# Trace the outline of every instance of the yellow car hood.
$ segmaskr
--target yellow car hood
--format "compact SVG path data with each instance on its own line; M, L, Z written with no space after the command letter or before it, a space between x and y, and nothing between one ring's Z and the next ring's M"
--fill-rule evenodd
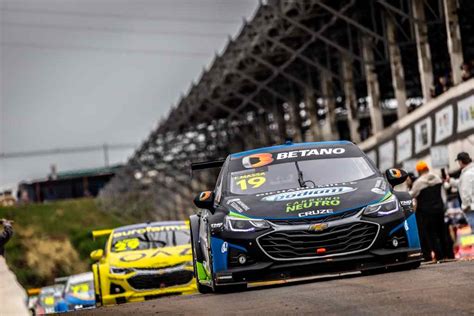
M184 245L172 247L167 247L145 250L141 250L117 252L109 252L108 257L109 265L114 267L129 268L160 268L175 265L189 261L192 261L192 257L191 246L189 245Z

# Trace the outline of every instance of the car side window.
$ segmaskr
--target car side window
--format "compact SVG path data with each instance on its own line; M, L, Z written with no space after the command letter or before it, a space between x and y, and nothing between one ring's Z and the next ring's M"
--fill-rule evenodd
M224 175L226 172L227 167L228 163L228 159L226 159L226 161L220 171L218 178L216 182L215 193L215 200L216 204L219 204L221 200L222 196L223 181Z

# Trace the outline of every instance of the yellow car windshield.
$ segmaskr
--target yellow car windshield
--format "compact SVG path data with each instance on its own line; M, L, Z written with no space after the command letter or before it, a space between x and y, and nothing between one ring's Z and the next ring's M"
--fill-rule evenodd
M144 250L164 247L184 245L190 243L190 237L188 229L185 225L186 229L173 229L153 231L153 227L144 231L141 229L136 229L128 231L114 233L111 246L111 252L119 252L139 250Z

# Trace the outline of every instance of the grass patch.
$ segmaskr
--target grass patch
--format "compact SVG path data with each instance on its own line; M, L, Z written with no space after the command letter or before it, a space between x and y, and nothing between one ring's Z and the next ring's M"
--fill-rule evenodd
M119 217L114 214L101 210L95 200L90 198L69 200L37 204L31 204L5 208L0 208L0 218L6 218L14 221L14 235L6 247L6 258L10 267L16 274L20 283L25 287L38 287L53 283L55 278L89 270L91 262L89 254L92 250L104 247L105 238L93 241L90 234L92 230L99 229L113 228L136 222L131 217Z

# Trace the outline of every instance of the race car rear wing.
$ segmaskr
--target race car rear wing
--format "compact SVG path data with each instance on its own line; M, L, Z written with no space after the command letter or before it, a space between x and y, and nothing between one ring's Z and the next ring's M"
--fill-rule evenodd
M191 169L192 171L199 170L207 169L218 168L222 167L225 162L225 159L221 159L221 160L210 161L194 163L191 164Z
M105 230L100 230L92 231L92 236L94 240L98 237L106 236L110 235L113 231L113 229L103 229Z

